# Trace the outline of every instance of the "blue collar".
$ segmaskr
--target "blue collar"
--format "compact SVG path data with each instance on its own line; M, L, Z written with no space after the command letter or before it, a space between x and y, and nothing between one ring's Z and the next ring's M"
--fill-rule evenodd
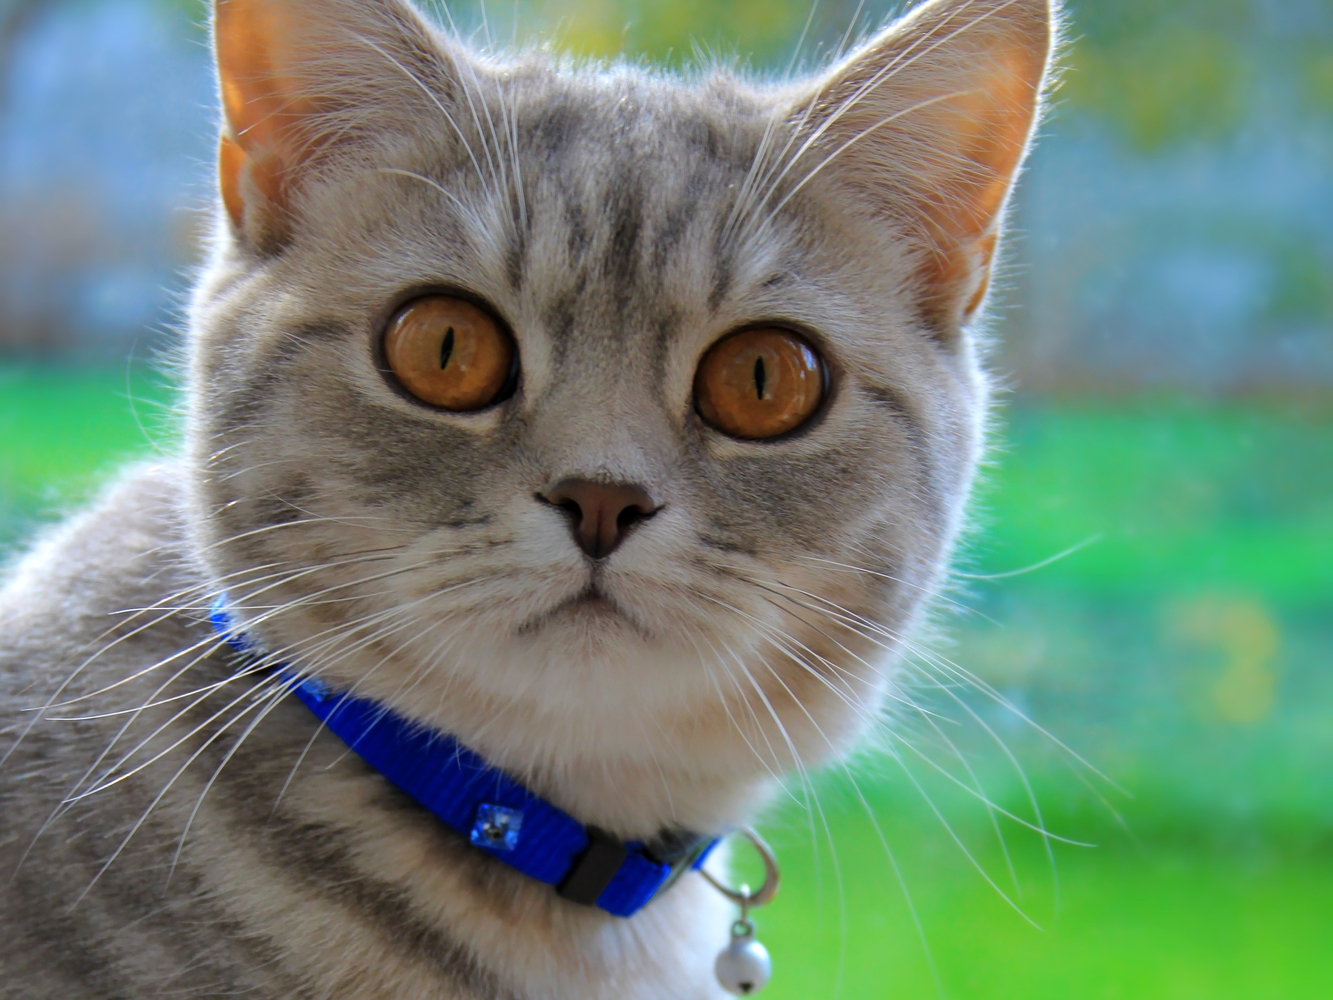
M316 678L302 678L280 666L274 667L289 680L291 692L335 735L377 772L476 847L530 877L555 887L561 897L577 903L596 906L618 917L631 917L688 870L699 868L718 841L681 831L664 831L654 842L622 841L599 828L583 824L535 794L447 734L427 729L370 700L334 691ZM228 614L225 595L214 604L209 618L215 630L237 651L251 656L261 653Z

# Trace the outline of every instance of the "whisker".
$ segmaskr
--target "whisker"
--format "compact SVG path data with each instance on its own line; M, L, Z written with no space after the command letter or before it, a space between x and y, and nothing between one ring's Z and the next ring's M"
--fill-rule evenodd
M994 581L1010 579L1035 572L1065 559L1102 540L1105 536L1105 532L1097 532L1085 538L1081 541L1051 556L1023 568L994 574L974 574L955 572L955 576L965 579L977 581Z
M228 725L221 728L206 739L203 744L192 753L153 799L110 856L103 864L87 886L71 905L71 909L78 905L92 890L100 879L122 853L158 805L188 768L213 743L228 731L231 725L255 709L257 702L251 701Z

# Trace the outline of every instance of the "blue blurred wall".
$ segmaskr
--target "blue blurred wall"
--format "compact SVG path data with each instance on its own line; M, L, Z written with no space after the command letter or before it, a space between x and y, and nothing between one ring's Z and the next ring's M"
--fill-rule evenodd
M7 105L0 114L0 342L25 350L73 352L93 357L120 356L132 341L153 342L174 322L187 267L194 257L201 219L196 209L208 203L215 120L213 84L204 36L183 11L146 0L103 0L46 5L25 29L5 70Z

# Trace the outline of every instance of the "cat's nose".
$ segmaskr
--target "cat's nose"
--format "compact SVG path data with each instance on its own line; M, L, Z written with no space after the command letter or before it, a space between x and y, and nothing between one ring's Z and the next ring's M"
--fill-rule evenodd
M659 508L642 488L629 484L607 484L578 479L565 479L539 498L562 509L568 514L575 539L581 549L594 560L604 558L616 549L627 534L640 522L654 515Z

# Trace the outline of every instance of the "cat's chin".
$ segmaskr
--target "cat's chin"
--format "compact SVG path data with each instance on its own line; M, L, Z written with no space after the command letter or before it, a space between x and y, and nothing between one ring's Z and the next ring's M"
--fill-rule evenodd
M524 630L525 638L533 639L549 649L560 649L591 664L618 659L629 649L639 649L653 644L652 637L628 614L607 597L596 595L566 602L545 615L535 627Z

